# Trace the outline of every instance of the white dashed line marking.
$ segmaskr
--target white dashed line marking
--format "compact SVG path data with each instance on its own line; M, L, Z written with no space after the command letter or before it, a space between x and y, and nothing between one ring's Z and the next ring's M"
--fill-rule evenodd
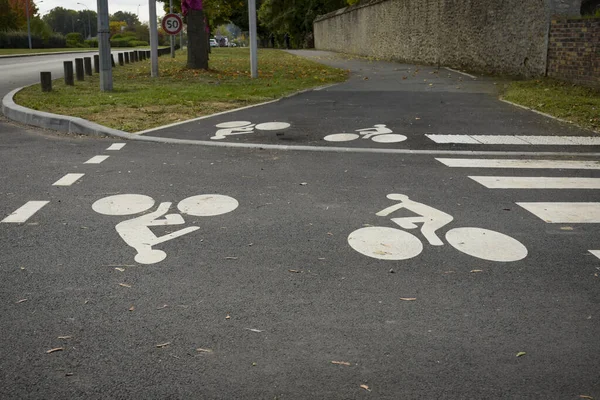
M80 173L69 173L64 176L53 184L53 186L69 186L76 182L79 179L85 175L86 174Z
M101 155L97 155L86 161L84 164L99 164L106 160L110 156Z
M114 143L105 150L118 150L122 149L125 145L125 143Z
M29 201L22 206L0 222L5 223L22 223L26 221L44 206L50 202L48 201Z

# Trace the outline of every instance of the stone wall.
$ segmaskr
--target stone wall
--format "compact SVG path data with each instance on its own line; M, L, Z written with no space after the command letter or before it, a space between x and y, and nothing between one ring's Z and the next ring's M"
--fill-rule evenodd
M553 19L551 23L548 52L548 76L588 86L600 88L600 18L592 19Z
M315 48L416 63L438 64L468 70L530 77L544 75L546 70L548 31L550 16L559 13L579 13L581 0L373 0L339 10L316 19L314 24Z

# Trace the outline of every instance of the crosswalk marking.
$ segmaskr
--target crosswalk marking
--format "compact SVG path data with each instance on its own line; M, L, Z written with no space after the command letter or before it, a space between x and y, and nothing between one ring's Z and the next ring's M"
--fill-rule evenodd
M99 164L109 158L109 156L101 155L97 155L86 161L84 164Z
M490 189L600 189L600 178L557 177L521 177L499 176L469 176L469 178Z
M80 173L69 173L64 176L54 183L53 182L53 186L69 186L76 182L79 179L85 175L86 174Z
M22 223L26 221L44 206L50 202L48 201L29 201L1 221L0 222L5 223Z
M436 143L443 144L451 143L454 144L503 144L526 145L568 145L591 146L600 145L600 137L596 136L552 136L518 135L463 135L426 134L425 136Z
M551 160L530 160L508 159L471 159L449 158L436 158L436 160L450 167L479 168L516 168L545 169L600 169L600 161L595 161Z
M122 149L125 145L125 143L114 143L105 150L114 150L114 151Z
M600 203L588 202L517 202L516 204L530 212L538 217L548 223L600 223Z
M600 250L589 250L589 252L596 256L596 257L600 259Z

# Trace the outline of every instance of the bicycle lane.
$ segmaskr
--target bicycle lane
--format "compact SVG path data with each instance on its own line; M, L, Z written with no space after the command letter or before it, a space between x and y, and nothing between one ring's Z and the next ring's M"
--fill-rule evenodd
M202 397L257 397L267 395L322 397L351 397L360 394L362 384L385 399L423 395L459 397L532 397L554 393L569 394L595 390L593 368L598 347L587 316L594 313L591 297L596 283L587 274L597 265L585 254L598 236L598 229L547 232L548 225L515 205L512 196L493 193L429 156L405 155L329 154L192 147L130 143L107 161L94 179L72 187L61 208L44 209L46 221L70 221L77 234L57 231L53 225L42 224L35 239L22 235L20 245L31 249L25 262L18 252L3 254L6 265L20 265L30 272L27 281L5 271L8 298L24 298L24 291L30 301L2 306L6 321L20 328L4 334L15 347L3 361L8 378L36 376L47 390L60 396L85 387L86 393L160 395L203 393ZM390 219L416 216L402 209L384 217L375 214L399 202L385 197L395 192L453 217L453 221L439 229L438 236L446 244L446 232L455 227L478 227L500 232L522 243L528 251L526 258L504 263L468 256L449 245L431 246L417 229L402 229ZM166 253L162 261L137 264L136 250L117 232L116 225L170 202L169 215L162 210L153 220L177 213L185 223L151 228L158 238L189 227L200 228L152 247ZM408 231L423 245L422 252L404 260L384 260L359 253L348 242L348 235L368 225ZM142 206L116 213L92 205L120 195L140 195L127 204ZM206 207L201 215L188 206L208 200L203 195L225 196L238 204L217 211ZM41 237L55 235L59 247L52 250L54 263L38 264L49 251ZM61 353L44 354L58 336L74 336ZM14 226L0 225L5 249L18 240L10 234ZM24 349L36 349L26 367L16 361ZM44 285L48 275L69 277L64 284ZM59 369L73 374L71 381L53 379ZM27 386L15 385L13 393L27 393ZM22 333L37 325L36 335ZM527 351L527 357L514 357L518 351ZM168 385L152 386L157 378Z
M334 53L298 51L294 53L337 67L351 70L350 79L344 83L322 88L261 105L141 132L140 135L238 145L249 144L296 146L316 146L333 151L342 148L368 148L382 150L408 149L415 150L442 150L564 151L583 152L598 152L600 141L593 133L498 100L498 93L505 82L487 77L472 78L458 72L440 68L355 59L344 59Z

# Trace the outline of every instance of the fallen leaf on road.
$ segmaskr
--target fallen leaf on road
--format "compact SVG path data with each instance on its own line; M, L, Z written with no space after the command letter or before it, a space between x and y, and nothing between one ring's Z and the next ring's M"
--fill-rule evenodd
M448 274L455 273L455 271L445 271L444 274Z
M115 270L122 272L126 271L125 270L124 268L116 267Z
M369 387L369 386L363 384L359 386L361 387L360 388L364 389L370 392L371 390Z
M407 76L403 76L402 79L405 80L407 79Z
M202 353L212 353L213 351L214 350L202 348L197 348L196 351Z
M564 227L559 228L562 230L571 231L573 230L573 227L566 226Z
M119 286L130 288L131 288L131 285L123 283L119 283Z
M289 269L288 271L292 273L300 273L303 271L299 270Z
M59 336L58 339L62 339L67 340L65 339L70 339L73 337L71 336Z
M231 318L229 314L227 314L225 318L227 320L229 320Z
M260 333L264 331L262 330L254 329L252 328L245 328L245 329L250 331L253 332Z
M516 357L520 357L526 355L526 352L518 352L516 355Z
M351 363L343 361L331 361L332 364L340 365L351 366Z
M135 306L131 306L129 309L129 311L134 311L135 310Z
M386 255L391 253L380 250L376 250L378 251L374 251L373 253L379 255Z
M226 260L237 260L238 258L239 257L235 257L229 256L230 257L225 257Z
M414 301L417 299L415 298L400 298L400 300L407 301Z
M470 271L472 273L483 272L483 270L475 269Z
M65 349L61 347L57 347L59 348L54 348L47 351L45 352L48 354L60 351L62 351Z
M163 306L155 308L158 310L163 309L168 307L168 305L164 304Z
M309 183L306 182L302 182L301 184L300 182L300 185L305 186Z
M158 348L162 348L167 346L171 344L171 342L164 342L166 343L158 344L155 346Z
M594 400L595 399L591 396L585 395L579 395L579 398L588 399Z
M28 299L25 298L25 299L18 300L16 303L17 304L22 303L27 301Z
M327 258L318 258L318 260L324 260Z

